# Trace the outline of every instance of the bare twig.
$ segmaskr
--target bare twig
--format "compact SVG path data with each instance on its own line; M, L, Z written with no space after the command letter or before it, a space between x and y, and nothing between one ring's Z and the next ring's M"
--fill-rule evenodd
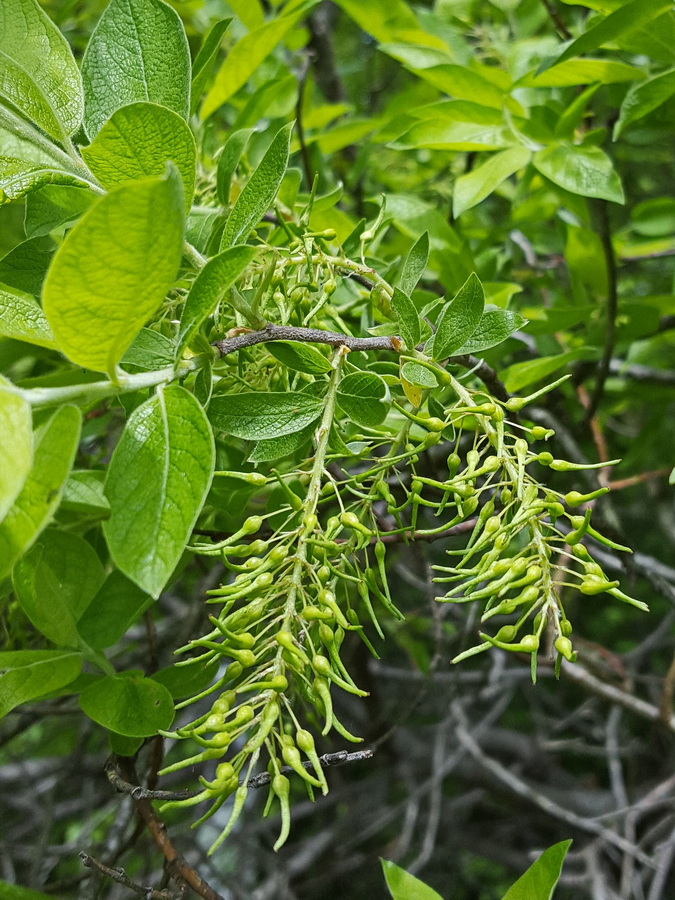
M146 900L177 900L177 898L182 897L184 892L177 893L167 890L157 890L151 887L145 887L127 877L122 868L110 868L94 858L81 851L79 855L82 862L83 866L96 870L115 882L123 885L135 893L140 895Z
M400 349L401 343L399 339L388 337L378 337L362 338L349 336L344 334L317 329L287 326L278 326L270 323L263 329L242 334L219 341L214 344L223 356L260 343L275 341L291 341L327 344L331 346L345 346L351 350L395 350Z
M570 40L573 36L561 18L554 6L552 0L542 0L543 5L547 11L550 17L561 37L565 40Z

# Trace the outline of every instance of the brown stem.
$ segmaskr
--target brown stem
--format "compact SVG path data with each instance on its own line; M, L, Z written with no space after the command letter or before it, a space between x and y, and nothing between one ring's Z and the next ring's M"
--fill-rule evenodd
M97 870L108 878L117 883L123 885L135 893L140 895L146 900L175 900L179 895L171 891L165 890L157 890L150 887L145 887L133 881L127 877L123 869L119 868L111 868L85 853L81 851L79 855L82 862L83 866Z

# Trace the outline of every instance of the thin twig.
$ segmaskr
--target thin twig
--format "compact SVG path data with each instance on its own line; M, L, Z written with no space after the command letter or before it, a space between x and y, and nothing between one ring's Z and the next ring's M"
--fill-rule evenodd
M561 18L559 14L553 5L552 0L542 0L543 4L560 35L565 40L570 40L573 36Z
M84 852L80 852L79 856L82 862L83 866L97 870L111 880L128 888L135 893L140 895L146 900L176 900L183 895L183 891L179 894L172 891L166 890L157 890L151 887L145 887L132 880L127 876L122 868L111 868L102 863Z

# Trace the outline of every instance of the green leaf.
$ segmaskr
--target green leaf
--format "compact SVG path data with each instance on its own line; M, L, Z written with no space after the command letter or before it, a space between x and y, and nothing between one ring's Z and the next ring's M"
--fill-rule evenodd
M436 43L432 36L422 32L416 17L412 10L404 0L369 0L367 6L359 0L337 0L337 4L354 20L359 27L372 36L379 42L393 41L402 32L411 43L423 42L426 37L432 46ZM419 41L415 41L410 38L411 31Z
M88 516L105 517L109 514L110 505L103 492L104 476L105 472L97 470L74 470L70 474L64 486L61 504L62 509L84 513Z
M438 320L436 332L430 340L433 351L433 359L442 360L451 355L464 345L476 330L483 314L484 304L484 293L482 285L476 274L472 273L450 304L446 304Z
M493 150L511 146L515 143L513 136L509 130L501 125L490 125L460 121L450 122L427 120L413 125L407 132L388 145L395 149L415 149L422 148L467 151Z
M237 244L222 252L208 261L193 283L183 308L176 350L176 358L179 358L203 322L213 311L225 293L235 282L258 253L258 248Z
M229 201L231 180L234 174L249 140L255 129L251 128L245 128L233 132L229 136L218 159L216 176L217 196L221 203L228 205Z
M38 631L58 646L78 647L77 622L102 585L104 578L103 566L91 545L77 535L55 529L46 529L31 549L14 567L13 582L16 595L24 612Z
M615 125L613 133L613 140L616 141L626 127L630 124L640 119L661 105L675 93L675 69L671 69L633 87L628 93L624 99L620 109L619 118Z
M429 369L416 362L409 361L404 363L401 369L401 375L404 380L413 385L425 388L434 388L438 386L438 382L433 372Z
M78 623L78 630L82 638L90 647L99 650L112 646L123 637L127 630L153 602L152 598L118 570L112 570L96 595L88 606Z
M158 597L179 561L210 487L215 460L213 435L203 410L194 397L181 386L158 387L157 393L132 413L111 460L104 490L111 506L111 513L103 528L113 561L121 571L151 596Z
M35 0L4 0L0 6L0 95L52 137L60 140L75 133L82 123L83 105L82 83L78 68L68 43Z
M492 193L506 179L529 163L532 152L524 147L514 147L498 153L467 174L459 177L455 182L453 197L453 215L457 218L466 210L476 205Z
M78 409L72 406L64 406L59 408L35 434L33 466L19 494L0 525L0 580L10 573L17 559L30 548L41 532L49 523L60 501L64 483L72 466L80 435L81 415Z
M13 291L3 290L0 285L0 335L44 347L55 348L54 336L41 307L29 296L20 291Z
M429 254L429 235L426 230L415 243L410 250L405 261L399 282L400 289L406 296L410 297L422 276L427 265Z
M213 396L209 408L209 417L215 427L224 432L240 438L257 441L280 437L300 430L316 420L321 415L324 403L322 397L315 397L306 393L242 392L238 394Z
M273 202L275 198L288 164L291 132L294 123L288 123L277 132L263 158L239 196L227 220L221 243L221 250L226 249L246 239L251 231L260 221Z
M554 373L572 361L588 355L588 350L578 349L553 356L543 357L512 365L502 372L501 377L506 389L510 392L516 392L529 385L545 378Z
M152 679L167 688L174 700L178 700L193 696L200 692L213 682L218 670L216 666L212 660L210 664L196 663L189 666L168 666L152 674Z
M33 162L18 158L5 156L0 156L0 189L8 199L17 199L48 184L81 185L89 184L84 178L71 172L58 161L54 162L48 159L41 162Z
M173 365L175 353L175 342L160 332L143 327L125 353L121 361L122 365L133 372L144 371L155 371Z
M303 428L280 437L257 441L248 458L250 462L254 463L278 460L290 455L310 442L315 429L314 421Z
M232 18L227 18L214 23L204 38L199 51L192 65L190 99L190 113L195 114L198 101L203 91L209 76L211 66L215 59L224 36L232 22Z
M516 87L559 87L585 85L596 83L605 84L626 82L644 78L644 74L640 69L617 61L606 59L570 59L562 64L557 64L553 67L540 74L530 73L518 81Z
M119 107L139 101L149 101L166 107L186 119L189 112L190 80L190 53L183 25L177 13L161 0L111 0L93 32L82 61L82 75L85 93L84 125L90 140Z
M385 879L393 900L444 900L439 894L423 882L390 861L381 859Z
M456 351L456 355L477 353L495 346L503 342L515 331L527 324L527 319L515 312L508 310L488 310L483 315L476 329L468 340Z
M174 713L172 697L167 688L153 680L134 673L128 673L114 676L107 676L91 684L81 692L79 702L82 709L91 719L111 731L130 737L142 737L154 735L160 730L168 730L173 720Z
M20 243L4 257L0 261L0 283L35 296L40 296L43 282L52 259L52 252L47 252L41 249L44 242L40 239L32 239Z
M574 194L603 199L622 204L624 203L624 192L619 178L610 159L600 148L593 146L577 146L565 141L536 152L533 157L533 162L536 169L555 184Z
M400 332L403 339L408 350L412 350L420 343L421 337L421 326L419 313L409 296L402 289L394 288L391 303L399 321Z
M539 857L528 869L512 886L502 900L551 900L555 888L558 883L565 857L573 840L567 840L554 845L543 852Z
M51 184L29 194L26 199L25 231L28 238L32 238L47 235L59 226L73 223L90 207L96 198L93 193L76 186Z
M266 348L269 353L289 369L313 375L320 375L331 371L332 367L329 360L317 349L308 344L290 341L278 341L267 343Z
M162 302L177 273L182 253L184 210L181 181L175 169L169 163L169 171L164 178L151 178L123 185L98 200L69 233L56 254L44 285L43 306L59 347L69 359L82 367L114 374L116 365L142 326Z
M260 64L267 58L290 30L320 0L308 0L292 11L265 23L242 37L229 52L225 60L215 76L214 82L207 94L200 111L200 118L206 119L243 87Z
M33 461L33 441L31 409L28 403L18 395L0 386L0 435L4 436L0 443L0 523L16 500L30 472Z
M193 134L184 119L170 109L151 102L136 102L118 109L103 126L89 146L82 148L81 153L90 170L102 186L108 190L126 182L150 176L160 176L165 173L167 160L174 163L182 177L186 210L190 208L194 191L196 159L196 148Z
M672 8L672 0L633 0L607 16L604 20L590 29L568 45L560 55L546 61L539 67L538 74L554 66L615 41L620 36L626 32L635 30L646 24Z
M346 376L340 381L337 394L337 402L345 414L353 421L365 427L375 427L382 423L388 413L388 392L386 384L381 377L371 372L359 371Z
M57 650L20 650L0 652L0 670L6 670L0 677L0 718L21 704L45 695L70 683L79 675L82 667L82 657L80 653ZM0 882L0 896L15 896L4 894L4 885ZM17 900L24 896L16 893Z

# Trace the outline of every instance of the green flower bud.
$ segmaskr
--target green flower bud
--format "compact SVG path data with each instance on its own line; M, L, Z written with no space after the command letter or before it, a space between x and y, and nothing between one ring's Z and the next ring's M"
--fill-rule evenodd
M262 525L263 521L262 517L258 516L250 516L245 520L240 529L240 531L247 535L251 535L259 531Z

